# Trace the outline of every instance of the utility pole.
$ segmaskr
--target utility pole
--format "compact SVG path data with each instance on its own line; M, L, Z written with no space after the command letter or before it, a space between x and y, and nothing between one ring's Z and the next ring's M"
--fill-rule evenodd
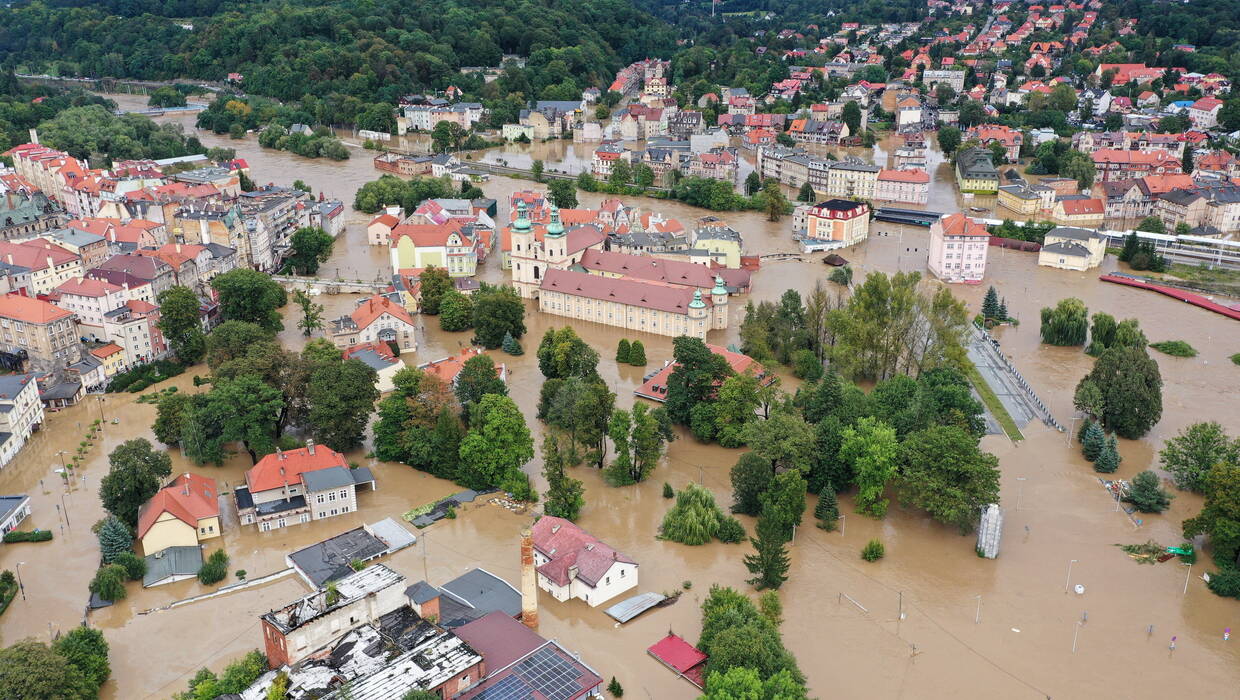
M423 532L422 539L422 555L424 570L424 579L429 583L428 567L427 560L427 534Z

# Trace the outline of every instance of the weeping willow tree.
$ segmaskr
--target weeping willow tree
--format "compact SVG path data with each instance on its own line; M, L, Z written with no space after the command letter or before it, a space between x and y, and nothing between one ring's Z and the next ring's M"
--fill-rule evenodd
M1058 346L1080 346L1085 344L1089 326L1088 310L1083 301L1077 298L1067 298L1060 301L1054 308L1044 307L1041 311L1041 337L1043 343Z
M702 486L691 483L683 490L678 492L675 505L665 516L661 526L661 539L669 540L688 545L701 545L710 542L719 532L721 523L727 518L716 503L713 494Z

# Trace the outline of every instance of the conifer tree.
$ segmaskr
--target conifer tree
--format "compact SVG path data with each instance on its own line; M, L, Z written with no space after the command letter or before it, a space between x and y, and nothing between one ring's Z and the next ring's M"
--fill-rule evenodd
M1006 299L1002 298L999 303L998 316L998 320L1002 321L1006 321L1010 318L1008 314L1008 309L1006 305Z
M995 286L990 286L985 295L982 307L982 314L985 320L1000 320L1000 301Z
M821 490L818 502L813 515L818 519L818 527L828 531L834 530L838 520L838 500L833 486L828 482Z
M110 516L103 521L98 533L102 558L105 563L111 563L121 554L132 550L133 539L127 526L114 516Z
M778 523L771 518L761 517L757 525L757 537L750 540L755 550L755 554L744 557L744 563L749 572L756 575L747 581L760 590L769 588L778 589L787 578L790 560L785 544L785 538Z
M1081 441L1082 447L1082 453L1085 458L1091 462L1098 460L1106 445L1106 440L1105 435L1101 427L1096 423L1091 423L1087 429Z
M1119 454L1117 448L1116 439L1113 435L1106 439L1104 448L1098 456L1094 463L1094 467L1097 472L1104 473L1113 473L1117 470L1122 458Z
M516 356L522 355L524 351L519 342L514 338L510 332L506 332L501 345L503 351L511 355Z
M628 358L629 363L634 366L645 366L648 362L644 350L644 346L640 340L635 340L631 343Z
M629 340L623 338L619 341L615 359L617 363L629 363L630 360L631 348Z

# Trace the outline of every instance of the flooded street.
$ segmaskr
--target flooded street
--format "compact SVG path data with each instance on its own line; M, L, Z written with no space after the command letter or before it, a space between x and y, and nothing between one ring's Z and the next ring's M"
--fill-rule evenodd
M1207 555L1189 572L1175 561L1140 567L1112 545L1147 541L1178 545L1180 522L1200 510L1201 498L1179 491L1166 514L1145 516L1140 528L1104 493L1091 467L1060 433L1032 423L1018 447L1002 436L988 436L983 446L1000 457L1005 528L998 560L980 559L972 539L895 505L881 522L853 512L851 498L842 498L843 533L817 530L808 511L792 548L790 579L783 589L785 639L819 698L1157 698L1225 695L1240 684L1240 647L1221 640L1224 627L1240 628L1240 603L1211 594L1197 576L1210 568ZM594 470L578 466L572 475L586 482L586 507L579 523L640 563L641 591L671 592L692 581L678 605L652 611L619 629L599 608L540 597L540 633L577 652L606 678L615 675L633 698L679 700L697 697L697 690L646 656L644 649L670 630L696 642L700 628L699 604L713 582L751 592L742 558L752 550L748 544L690 547L654 539L669 504L661 488L701 480L724 506L732 501L728 472L739 454L681 435L649 481L636 487L608 488ZM1097 274L1038 268L1034 254L991 248L987 277L1022 324L997 333L1007 354L1060 421L1068 425L1073 387L1093 362L1078 348L1043 348L1038 337L1038 310L1070 295L1082 298L1091 310L1138 319L1150 341L1185 340L1201 352L1195 359L1172 358L1152 351L1165 382L1163 419L1143 441L1121 441L1120 479L1155 465L1162 442L1193 421L1218 420L1234 435L1240 432L1240 369L1227 360L1240 349L1240 324L1158 295L1097 281ZM0 619L0 645L78 625L100 553L89 526L104 515L96 493L110 451L125 438L148 437L156 408L124 393L54 413L0 478L0 493L30 493L34 515L22 526L48 528L57 534L52 543L0 545L0 570L20 567L27 600L18 597ZM104 698L168 698L204 665L215 669L261 644L257 615L303 594L303 583L289 578L163 612L141 613L212 589L190 580L146 590L129 583L129 598L89 615L111 644L112 679L104 686ZM374 469L378 491L359 495L359 512L267 533L237 526L234 511L225 510L225 535L207 546L228 550L230 574L244 568L252 578L285 568L285 554L353 527L391 517L461 489L398 464L374 462L361 448L348 457ZM418 533L424 541L383 561L410 579L439 584L477 565L518 584L518 531L530 518L481 501ZM360 148L345 162L306 159L203 131L203 144L236 148L258 183L300 180L350 206L358 186L380 175ZM862 272L926 269L927 230L874 222L866 244L840 252ZM649 367L618 366L612 359L620 333L607 326L576 324L577 332L601 354L600 373L627 408L644 374L671 358L671 338L643 335ZM492 353L510 369L509 390L538 436L542 427L533 417L542 378L534 352L542 332L565 321L531 311L522 357ZM387 266L387 250L364 244L366 215L353 211L322 274L369 278ZM753 299L777 299L789 286L805 293L827 274L820 255L764 264L755 277ZM748 254L795 252L788 219L772 224L756 212L715 214L743 233ZM101 409L109 422L70 489L52 472L58 450L77 441ZM403 358L410 365L453 354L469 342L470 333L444 333L434 317L420 317L419 349ZM172 449L173 471L207 474L225 486L238 484L251 462L243 452L221 467L195 467ZM936 152L930 210L958 209L948 166ZM512 147L501 156L513 164L523 148L550 162L553 151L587 161L593 145L562 143ZM680 219L687 227L710 212L650 198L625 198L626 202ZM536 183L494 177L481 188L499 202L499 223L508 221L507 195ZM718 344L737 343L745 298L730 303L731 327L708 338ZM888 556L874 565L859 560L860 547L876 536L885 542ZM320 296L328 320L348 311L359 296ZM292 348L303 345L291 304L281 339ZM483 280L504 281L497 250L479 272ZM976 312L984 286L952 288ZM193 392L192 375L208 372L202 365L164 384ZM1071 583L1086 586L1082 597L1065 590L1065 577L1072 559ZM581 207L596 206L603 196L582 192ZM192 129L193 115L169 118ZM1072 636L1086 611L1074 654ZM536 476L542 465L535 459L526 469ZM69 522L57 514L63 499Z

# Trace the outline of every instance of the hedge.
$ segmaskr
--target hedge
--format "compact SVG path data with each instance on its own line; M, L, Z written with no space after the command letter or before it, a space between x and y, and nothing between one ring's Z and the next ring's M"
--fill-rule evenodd
M4 535L3 540L4 543L30 542L43 542L53 540L53 533L49 530L36 530L30 531L12 531Z

